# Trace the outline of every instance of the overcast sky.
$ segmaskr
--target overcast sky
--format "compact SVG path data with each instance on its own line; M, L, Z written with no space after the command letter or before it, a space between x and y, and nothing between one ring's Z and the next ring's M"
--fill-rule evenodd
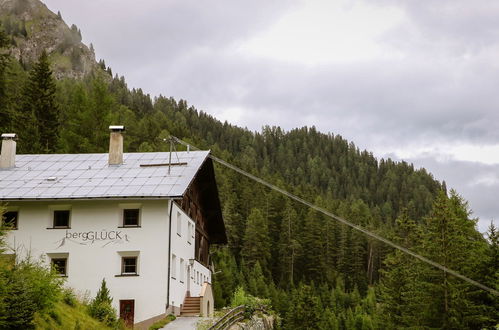
M111 0L91 1L69 0L43 0L52 11L60 11L67 25L76 24L81 30L85 44L93 43L98 59L103 58L115 73L125 76L130 87L139 87L154 96L161 94L187 100L189 104L218 118L254 130L259 130L264 125L277 125L286 129L314 125L323 132L339 134L379 157L402 159L428 169L439 180L445 180L449 188L454 188L469 201L475 216L480 218L479 228L483 233L492 220L499 226L499 2L475 0L405 1L401 0L337 1L272 1L264 0L242 1L227 0L204 2L189 0Z

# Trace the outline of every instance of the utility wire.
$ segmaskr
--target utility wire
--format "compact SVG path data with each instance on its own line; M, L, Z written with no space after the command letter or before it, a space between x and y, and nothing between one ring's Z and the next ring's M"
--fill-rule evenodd
M209 153L208 157L224 166L233 170L271 189L281 193L286 196L315 210L348 226L388 245L414 257L422 261L446 272L492 294L499 297L499 291L482 284L455 271L449 268L431 260L397 244L381 236L355 224L330 212L325 209L315 205L277 186L268 182L245 171ZM182 145L192 148L196 150L200 150L199 148L195 147L180 139L172 136L172 138Z

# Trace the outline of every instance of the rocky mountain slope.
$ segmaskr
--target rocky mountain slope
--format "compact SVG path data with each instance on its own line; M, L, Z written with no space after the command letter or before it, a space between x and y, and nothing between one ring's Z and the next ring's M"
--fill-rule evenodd
M52 63L54 73L57 78L67 77L74 78L81 78L89 73L98 66L93 49L88 47L81 42L81 33L75 25L69 27L63 20L60 14L54 14L40 0L0 0L0 21L5 31L10 37L12 46L10 50L12 56L21 62L28 69L38 58L44 50L48 53Z

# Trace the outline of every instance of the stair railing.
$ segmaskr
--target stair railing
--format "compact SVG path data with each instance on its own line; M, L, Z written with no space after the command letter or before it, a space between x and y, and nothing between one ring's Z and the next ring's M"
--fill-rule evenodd
M220 330L228 328L237 322L243 319L244 319L244 315L246 308L244 305L240 305L230 310L213 325L208 329L211 330Z

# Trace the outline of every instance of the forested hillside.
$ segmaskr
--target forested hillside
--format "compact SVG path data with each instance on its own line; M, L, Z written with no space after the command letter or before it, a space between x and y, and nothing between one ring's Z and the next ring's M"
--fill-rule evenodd
M322 133L309 126L285 131L277 127L265 127L258 133L221 122L181 100L160 96L153 99L141 90L128 88L124 77L110 76L111 70L102 63L82 79L63 78L56 81L52 73L51 54L42 53L29 69L8 53L13 35L0 32L0 132L17 132L19 153L56 153L107 152L109 124L126 125L125 151L167 151L170 146L162 140L172 134L201 148L210 148L215 155L326 209L490 287L499 289L499 235L492 225L486 239L477 231L466 201L453 191L447 193L445 185L423 169L415 169L411 164L376 158L367 151L362 151L339 135ZM455 329L492 327L499 323L499 298L441 271L437 270L285 197L222 167L217 167L216 172L229 242L228 246L212 248L212 259L217 271L214 280L217 307L225 306L236 288L241 285L251 294L271 299L273 306L283 318L282 327L286 329L359 329L419 327Z

